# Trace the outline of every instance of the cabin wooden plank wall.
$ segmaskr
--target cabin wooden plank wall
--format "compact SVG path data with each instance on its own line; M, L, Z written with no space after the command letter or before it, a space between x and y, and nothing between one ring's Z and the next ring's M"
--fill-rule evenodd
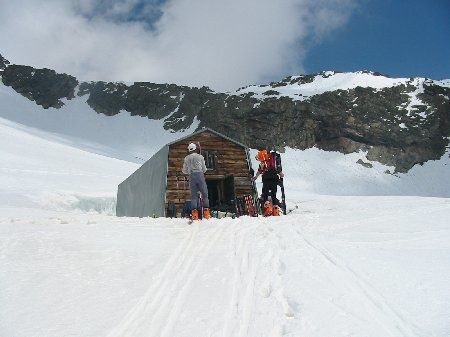
M170 145L169 149L168 164L166 202L166 208L169 201L175 202L178 210L181 210L185 201L190 199L190 190L186 175L182 174L182 169L184 158L188 153L187 148L189 143L200 144L203 155L207 151L214 154L216 159L216 170L207 170L206 179L223 179L231 175L234 175L235 192L237 197L249 194L252 194L252 183L245 148L234 143L211 132L206 131Z

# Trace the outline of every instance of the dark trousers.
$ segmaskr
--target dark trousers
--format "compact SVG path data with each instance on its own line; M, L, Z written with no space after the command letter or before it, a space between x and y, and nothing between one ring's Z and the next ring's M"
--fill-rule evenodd
M277 192L278 180L279 179L263 179L262 196L262 198L263 202L267 201L269 196L271 197L273 205L279 205L279 203L276 197Z
M205 208L209 208L209 202L207 186L204 175L202 172L193 172L192 174L191 172L189 179L191 194L191 201L192 209L195 209L200 206L197 201L198 197L198 192L201 192L203 200L203 207Z

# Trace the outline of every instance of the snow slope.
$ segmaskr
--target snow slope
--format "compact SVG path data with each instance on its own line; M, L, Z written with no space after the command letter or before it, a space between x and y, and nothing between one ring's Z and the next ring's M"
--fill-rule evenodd
M136 164L84 151L68 145L51 140L51 134L47 137L40 137L36 135L39 131L0 118L0 151L1 155L0 164L0 202L3 206L42 207L53 208L65 206L72 208L77 205L81 207L86 206L90 198L93 203L97 200L100 204L91 206L99 206L103 203L104 210L114 211L116 187L125 177L138 168Z
M19 124L29 127L28 132L92 152L137 163L142 163L149 158L167 143L193 132L198 125L192 125L189 129L176 133L165 131L163 127L164 121L138 117L131 117L128 112L123 112L113 116L98 114L86 103L88 96L77 97L71 100L66 100L65 105L60 109L51 108L44 109L26 98L18 94L11 88L4 86L0 81L0 117Z
M71 102L62 110L43 110L0 85L0 336L28 337L93 336L171 336L175 337L238 336L305 336L330 337L428 336L445 337L450 335L450 270L448 266L450 247L448 156L415 168L408 174L394 175L383 173L388 168L376 163L371 170L355 163L364 153L348 155L317 150L299 151L288 149L283 158L290 214L279 218L247 218L202 221L190 226L182 219L116 218L113 213L117 185L164 143L182 135L163 132L161 123L123 113L113 118L94 114L81 99Z
M289 193L294 194L361 195L408 195L436 197L450 197L450 150L439 160L426 162L422 165L415 165L409 172L392 174L396 169L373 161L366 160L365 153L361 152L344 155L338 152L328 152L314 148L303 151L289 149L282 155L283 169L286 174L285 178ZM373 168L368 168L356 163L358 159L371 164Z

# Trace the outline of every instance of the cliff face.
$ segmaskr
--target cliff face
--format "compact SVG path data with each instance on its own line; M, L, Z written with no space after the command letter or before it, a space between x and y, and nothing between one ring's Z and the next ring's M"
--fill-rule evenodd
M445 152L450 136L450 90L448 82L423 79L390 79L379 74L363 72L342 74L333 72L325 72L320 74L291 77L269 85L243 88L232 93L216 93L206 87L194 88L169 84L157 84L145 82L136 82L130 86L122 83L90 82L79 83L73 76L58 73L49 69L35 69L29 66L11 65L0 55L0 67L3 83L45 108L59 108L65 103L61 100L88 95L87 102L96 112L111 116L123 111L157 120L164 120L165 129L176 131L187 128L197 119L200 127L206 126L212 128L252 147L269 145L281 149L286 146L302 149L316 146L325 150L348 153L360 150L368 151L367 158L396 167L398 172L406 172L416 164L440 158ZM347 78L351 80L347 86L340 87L335 84ZM356 80L363 81L359 86Z

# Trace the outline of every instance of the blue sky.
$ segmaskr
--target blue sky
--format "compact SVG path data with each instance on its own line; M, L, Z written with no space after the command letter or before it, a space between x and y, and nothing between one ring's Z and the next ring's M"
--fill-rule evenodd
M304 62L305 71L316 72L327 69L334 70L350 71L367 69L391 75L393 77L408 77L412 76L429 77L435 79L450 78L450 0L371 0L362 2L359 7L355 10L346 24L326 37L322 42L314 45L308 52Z
M348 71L373 70L395 77L429 77L435 79L450 78L450 0L194 0L17 0L0 2L0 53L13 63L49 68L74 75L81 80L126 81L146 81L194 86L206 86L219 91L227 91L251 84L263 84L281 79L286 76L330 70Z

